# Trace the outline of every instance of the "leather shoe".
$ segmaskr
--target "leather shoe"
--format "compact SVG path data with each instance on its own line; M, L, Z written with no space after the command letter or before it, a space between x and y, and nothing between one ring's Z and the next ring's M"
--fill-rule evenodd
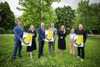
M21 58L23 57L21 56L17 56Z

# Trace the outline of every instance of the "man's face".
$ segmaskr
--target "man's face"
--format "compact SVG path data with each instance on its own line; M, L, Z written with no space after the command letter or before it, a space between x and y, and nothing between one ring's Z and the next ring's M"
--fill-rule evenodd
M79 25L79 30L82 30L83 29L82 25Z
M44 27L44 24L41 24L41 27Z
M21 26L22 24L22 22L20 21L18 21L18 25Z
M52 22L51 27L54 27L54 23L53 24Z

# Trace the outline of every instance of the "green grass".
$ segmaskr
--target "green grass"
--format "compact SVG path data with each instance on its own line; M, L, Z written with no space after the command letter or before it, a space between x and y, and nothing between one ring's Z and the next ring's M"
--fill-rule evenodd
M37 50L33 51L33 58L30 60L29 52L26 52L26 48L28 47L24 46L22 48L22 54L23 58L19 58L17 55L15 60L14 62L11 58L13 53L14 45L14 36L7 35L5 36L0 36L0 67L100 67L100 51L99 53L100 49L100 38L88 37L87 41L85 45L85 61L81 61L80 59L82 58L76 58L77 56L77 46L76 49L76 54L74 55L70 55L69 52L70 51L69 44L69 40L67 36L66 39L66 51L65 49L64 54L63 56L59 54L60 50L59 52L58 45L58 39L56 39L55 47L55 51L54 55L48 53L48 43L46 42L44 46L44 57L40 57L42 58L38 59L38 40L36 39L37 46Z

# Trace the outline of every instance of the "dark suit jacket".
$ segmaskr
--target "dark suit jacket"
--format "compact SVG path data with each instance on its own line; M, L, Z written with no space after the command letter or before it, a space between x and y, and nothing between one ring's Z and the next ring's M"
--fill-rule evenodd
M24 30L24 27L21 26L21 29L19 26L15 26L14 28L14 32L15 36L14 40L18 40L22 39L23 34Z
M44 38L45 40L45 27L44 29L44 33L41 27L38 29L38 36L39 34L38 41L43 41Z

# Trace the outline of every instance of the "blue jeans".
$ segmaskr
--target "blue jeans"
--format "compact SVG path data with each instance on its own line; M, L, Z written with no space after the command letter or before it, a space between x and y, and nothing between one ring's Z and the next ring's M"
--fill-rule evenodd
M43 53L44 41L39 41L39 55L40 57Z
M14 47L13 56L11 57L15 58L17 51L17 47L18 49L18 56L21 56L21 50L22 48L20 40L16 40L15 38L15 43Z

